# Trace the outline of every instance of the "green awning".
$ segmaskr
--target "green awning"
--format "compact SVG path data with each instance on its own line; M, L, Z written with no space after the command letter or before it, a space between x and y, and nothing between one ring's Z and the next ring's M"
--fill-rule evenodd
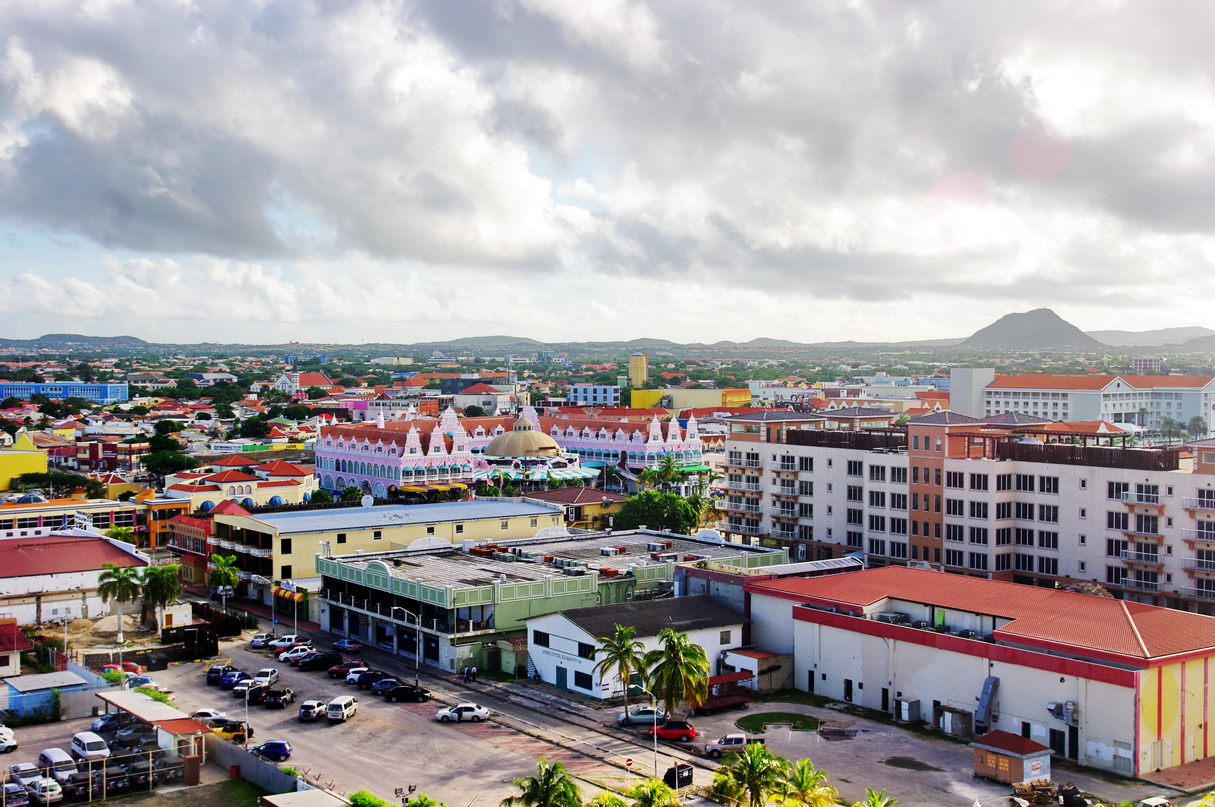
M709 466L701 464L689 465L679 467L679 471L683 473L700 473L709 472L712 470Z

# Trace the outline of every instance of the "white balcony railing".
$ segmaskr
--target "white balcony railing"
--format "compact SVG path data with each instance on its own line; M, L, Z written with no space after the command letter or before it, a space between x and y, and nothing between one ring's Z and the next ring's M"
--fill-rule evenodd
M1200 599L1215 600L1215 589L1188 587L1181 587L1180 592L1182 596Z
M1157 494L1134 492L1128 492L1123 495L1122 501L1127 504L1138 505L1157 505L1161 504L1161 496Z
M1202 498L1195 498L1185 497L1183 500L1183 507L1189 509L1198 509L1215 511L1215 500Z
M1123 551L1121 554L1121 559L1128 562L1147 564L1162 564L1162 557L1159 553L1130 551Z
M1215 572L1215 559L1191 558L1182 558L1182 567L1186 569L1191 569L1203 571L1210 571Z
M1119 585L1125 588L1151 592L1159 592L1161 588L1159 581L1151 581L1128 577L1123 579Z

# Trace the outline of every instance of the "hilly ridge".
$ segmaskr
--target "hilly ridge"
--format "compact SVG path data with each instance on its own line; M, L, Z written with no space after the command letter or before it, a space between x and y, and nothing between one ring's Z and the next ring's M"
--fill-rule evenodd
M1026 312L1007 314L992 324L976 332L959 345L963 348L986 350L1057 350L1076 349L1099 350L1105 347L1102 343L1061 318L1051 309L1041 308Z

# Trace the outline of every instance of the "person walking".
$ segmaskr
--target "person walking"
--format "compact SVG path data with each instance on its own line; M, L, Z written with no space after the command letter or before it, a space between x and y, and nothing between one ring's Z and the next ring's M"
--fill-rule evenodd
M477 669L475 665L470 668L471 682L476 682Z

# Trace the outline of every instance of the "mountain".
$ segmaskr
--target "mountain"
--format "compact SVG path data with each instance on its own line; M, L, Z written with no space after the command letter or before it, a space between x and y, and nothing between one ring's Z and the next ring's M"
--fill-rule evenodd
M535 346L541 346L545 343L529 338L501 335L492 336L467 337L441 342L437 342L433 344L455 347L489 347L522 345Z
M986 350L1051 350L1080 349L1101 350L1104 345L1060 317L1050 309L1043 308L1026 312L1009 314L977 332L960 344L962 348Z
M1215 351L1215 333L1184 341L1180 346L1184 350L1188 350L1198 352L1206 352Z
M0 347L17 349L64 351L81 350L112 351L123 351L151 349L154 345L136 337L127 336L104 337L75 334L47 334L35 339L26 340L12 339L0 339Z
M1093 331L1085 332L1091 337L1107 345L1125 347L1150 347L1182 344L1192 340L1215 335L1215 330L1197 326L1186 326L1136 332L1117 330Z

